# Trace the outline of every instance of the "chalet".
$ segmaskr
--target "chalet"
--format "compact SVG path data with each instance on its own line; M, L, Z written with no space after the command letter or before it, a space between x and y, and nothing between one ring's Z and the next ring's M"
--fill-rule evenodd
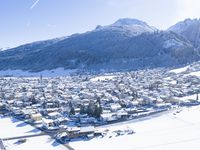
M112 103L110 106L110 108L112 112L116 112L116 111L121 109L121 107L119 103Z
M18 116L23 114L20 108L16 107L12 107L11 110L14 115Z
M118 117L116 113L108 113L106 114L101 114L101 120L105 122L111 122L119 120L118 119Z
M79 135L83 135L94 134L95 130L94 126L90 126L86 127L81 127L80 130Z
M44 129L51 130L58 130L59 128L59 123L54 120L50 119L42 118L42 124Z
M41 121L42 119L42 115L39 113L33 113L30 115L30 119L33 121Z
M63 141L68 141L75 138L83 137L90 138L88 137L93 137L95 132L95 128L93 126L89 126L87 127L80 127L82 128L76 127L72 127L67 129L66 132L63 133L56 138L59 138L60 139L63 144Z
M58 112L50 112L52 113L48 113L48 118L51 119L55 120L56 119L62 117L62 115Z
M117 115L119 119L127 119L130 115L125 111L119 111L118 110Z
M33 110L29 108L30 109L27 108L22 110L21 109L22 115L22 117L26 119L31 118L31 113L32 115Z

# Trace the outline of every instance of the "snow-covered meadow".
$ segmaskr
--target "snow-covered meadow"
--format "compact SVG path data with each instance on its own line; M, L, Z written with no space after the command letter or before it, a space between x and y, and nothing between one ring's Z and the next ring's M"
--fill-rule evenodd
M177 149L186 150L191 149L196 150L200 145L200 106L194 106L196 107L184 108L180 112L175 110L171 112L160 115L151 117L148 117L148 119L141 119L131 122L114 124L112 125L99 127L98 129L103 131L107 129L109 130L107 135L103 138L99 137L91 140L87 140L73 141L68 144L76 150L108 150L112 149L119 150L123 149L124 150L162 150ZM17 144L17 140L13 140L5 141L4 143L8 149L13 150L22 150L43 149L54 150L65 149L67 148L57 143L47 135L28 138L26 142L21 144ZM40 131L18 120L6 117L0 117L0 137L3 138L26 135L38 134ZM133 129L136 133L134 134L117 136L113 131L120 130L125 130L127 129Z
M59 144L53 139L51 139L51 137L47 135L40 135L42 136L31 137L25 138L28 140L24 143L18 143L18 139L11 140L5 141L4 142L5 147L9 150L33 150L38 149L38 150L42 149L55 150L62 150L67 148L60 144ZM41 131L25 123L14 118L0 116L0 138L2 139L7 138L24 136L33 135L41 133Z
M81 141L71 142L70 145L77 150L109 150L113 149L118 150L159 150L179 149L184 150L192 149L195 150L199 149L200 145L200 107L185 108L179 113L173 112L169 113L147 120L125 124L115 126L115 125L107 128L111 131L114 130L122 130L128 128L134 129L136 133L131 135L116 136L111 134L103 138L97 138L90 141Z

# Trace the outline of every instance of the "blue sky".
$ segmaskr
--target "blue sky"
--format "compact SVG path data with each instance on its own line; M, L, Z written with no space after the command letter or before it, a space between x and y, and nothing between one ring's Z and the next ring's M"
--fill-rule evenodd
M199 0L0 0L0 48L17 46L22 44L40 40L43 40L57 37L70 35L74 33L80 33L94 29L98 25L108 25L120 18L136 18L144 21L160 29L165 29L174 24L178 21L183 20L186 18L200 18L200 4Z

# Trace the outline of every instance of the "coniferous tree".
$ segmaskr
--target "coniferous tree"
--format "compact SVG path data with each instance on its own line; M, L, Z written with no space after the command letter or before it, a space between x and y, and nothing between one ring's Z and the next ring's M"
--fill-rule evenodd
M80 110L80 114L86 114L86 112L87 114L86 109L84 105L81 105Z
M197 102L199 99L199 97L197 93L196 100Z
M75 115L75 111L74 107L71 107L70 111L70 115Z

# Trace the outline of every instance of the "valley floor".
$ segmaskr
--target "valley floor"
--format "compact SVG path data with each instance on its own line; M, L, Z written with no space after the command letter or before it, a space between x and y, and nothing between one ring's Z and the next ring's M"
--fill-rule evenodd
M164 114L164 115L147 120L120 125L113 125L108 128L110 134L105 137L101 138L97 138L89 141L75 141L70 143L70 145L77 150L90 150L94 149L105 150L109 150L113 149L118 150L161 150L178 149L185 150L192 149L194 150L199 149L200 143L200 106L188 108L183 108L182 112L172 112ZM113 131L126 129L127 128L135 129L133 130L137 133L129 135L117 136ZM102 128L102 130L106 129L106 128Z
M196 107L184 108L180 111L173 110L173 112L165 113L157 117L151 116L147 119L141 119L131 122L124 123L120 124L115 124L107 126L98 127L99 130L109 130L106 136L102 137L95 138L91 140L81 140L71 141L68 145L77 150L109 150L113 149L118 150L160 150L177 149L186 150L191 149L196 150L200 145L200 106L194 106ZM62 145L57 143L47 135L42 135L42 132L18 120L12 118L6 117L0 117L0 137L3 139L11 137L30 136L25 143L19 143L17 139L9 140L4 142L7 149L12 150L27 150L25 149L33 150L38 149L59 150L66 149L66 147ZM120 130L122 131L127 129L133 129L136 133L134 134L117 136L115 131Z
M11 150L33 150L38 149L38 150L42 149L55 150L61 150L66 149L66 147L58 143L48 135L43 133L39 130L25 123L14 118L0 116L0 139L8 139L3 142L6 149ZM20 144L19 139L25 139L20 137L26 137L26 141L25 143L21 143Z

